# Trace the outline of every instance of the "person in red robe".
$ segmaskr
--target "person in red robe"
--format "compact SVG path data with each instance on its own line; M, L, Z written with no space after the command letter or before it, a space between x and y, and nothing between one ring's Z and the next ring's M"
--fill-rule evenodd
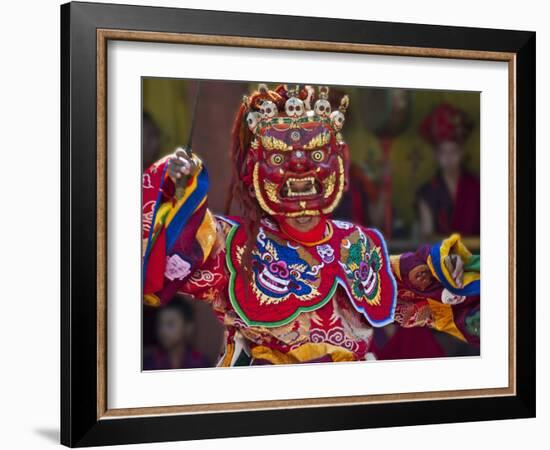
M345 94L337 105L329 103L329 87L320 87L316 93L310 86L291 88L281 85L272 90L263 84L243 99L234 121L232 150L233 196L243 214L239 216L215 216L207 206L208 174L204 163L195 152L180 148L145 171L143 175L143 291L145 304L160 308L179 293L209 303L225 330L225 345L218 366L354 361L372 359L373 328L385 326L395 321L398 289L383 236L377 230L331 217L349 186L349 150L342 134L349 102ZM428 327L440 323L435 320L417 321L406 325ZM440 297L427 308L434 311L443 303Z
M417 196L421 231L424 236L439 235L447 235L457 232L464 236L478 236L480 231L480 186L479 179L465 169L463 165L464 155L464 143L472 131L473 123L465 112L446 103L437 106L423 121L420 127L420 134L433 148L438 167L437 174L419 189Z

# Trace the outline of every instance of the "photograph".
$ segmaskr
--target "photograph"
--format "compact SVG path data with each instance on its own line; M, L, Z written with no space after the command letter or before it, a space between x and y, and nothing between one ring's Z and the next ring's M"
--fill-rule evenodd
M142 77L142 281L143 285L142 350L144 371L284 364L299 364L480 356L480 92L306 84L285 80L273 82L182 79Z

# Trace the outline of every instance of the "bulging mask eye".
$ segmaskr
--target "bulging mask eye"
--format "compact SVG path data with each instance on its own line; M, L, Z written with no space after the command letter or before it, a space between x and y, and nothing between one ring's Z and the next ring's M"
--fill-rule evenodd
M313 161L318 162L322 162L325 158L325 152L322 150L316 150L311 153L311 157Z
M284 158L281 154L277 153L274 153L270 158L271 163L274 165L280 165L284 162Z

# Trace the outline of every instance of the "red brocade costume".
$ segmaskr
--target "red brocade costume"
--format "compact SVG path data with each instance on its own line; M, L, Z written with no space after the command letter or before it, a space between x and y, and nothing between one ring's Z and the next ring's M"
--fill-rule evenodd
M209 302L226 331L225 352L218 365L267 364L366 360L370 355L374 328L394 322L397 300L397 287L383 237L375 230L330 218L330 214L338 205L347 183L348 151L341 134L348 102L347 95L342 99L338 109L333 112L328 99L328 88L320 88L316 102L312 88L292 91L282 86L271 92L261 84L259 91L245 98L237 116L233 134L234 192L251 214L241 217L213 216L207 208L208 176L200 158L191 156L197 170L178 186L169 175L170 157L159 161L145 172L143 182L144 296L146 304L157 306L167 303L178 292ZM305 233L293 228L291 218L314 217L315 225ZM433 325L430 321L418 325Z

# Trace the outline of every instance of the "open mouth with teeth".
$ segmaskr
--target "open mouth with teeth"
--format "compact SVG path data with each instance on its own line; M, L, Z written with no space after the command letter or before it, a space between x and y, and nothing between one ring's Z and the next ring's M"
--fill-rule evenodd
M259 283L264 287L270 290L279 294L285 294L289 292L289 288L290 280L280 278L271 273L267 268L263 268L263 270L259 273L258 278Z
M376 272L370 268L369 267L368 275L363 279L361 281L365 294L368 297L372 296L377 286L377 279Z
M293 178L292 177L287 179L280 192L280 196L283 198L298 198L313 197L319 195L322 190L321 183L314 178L316 177Z

